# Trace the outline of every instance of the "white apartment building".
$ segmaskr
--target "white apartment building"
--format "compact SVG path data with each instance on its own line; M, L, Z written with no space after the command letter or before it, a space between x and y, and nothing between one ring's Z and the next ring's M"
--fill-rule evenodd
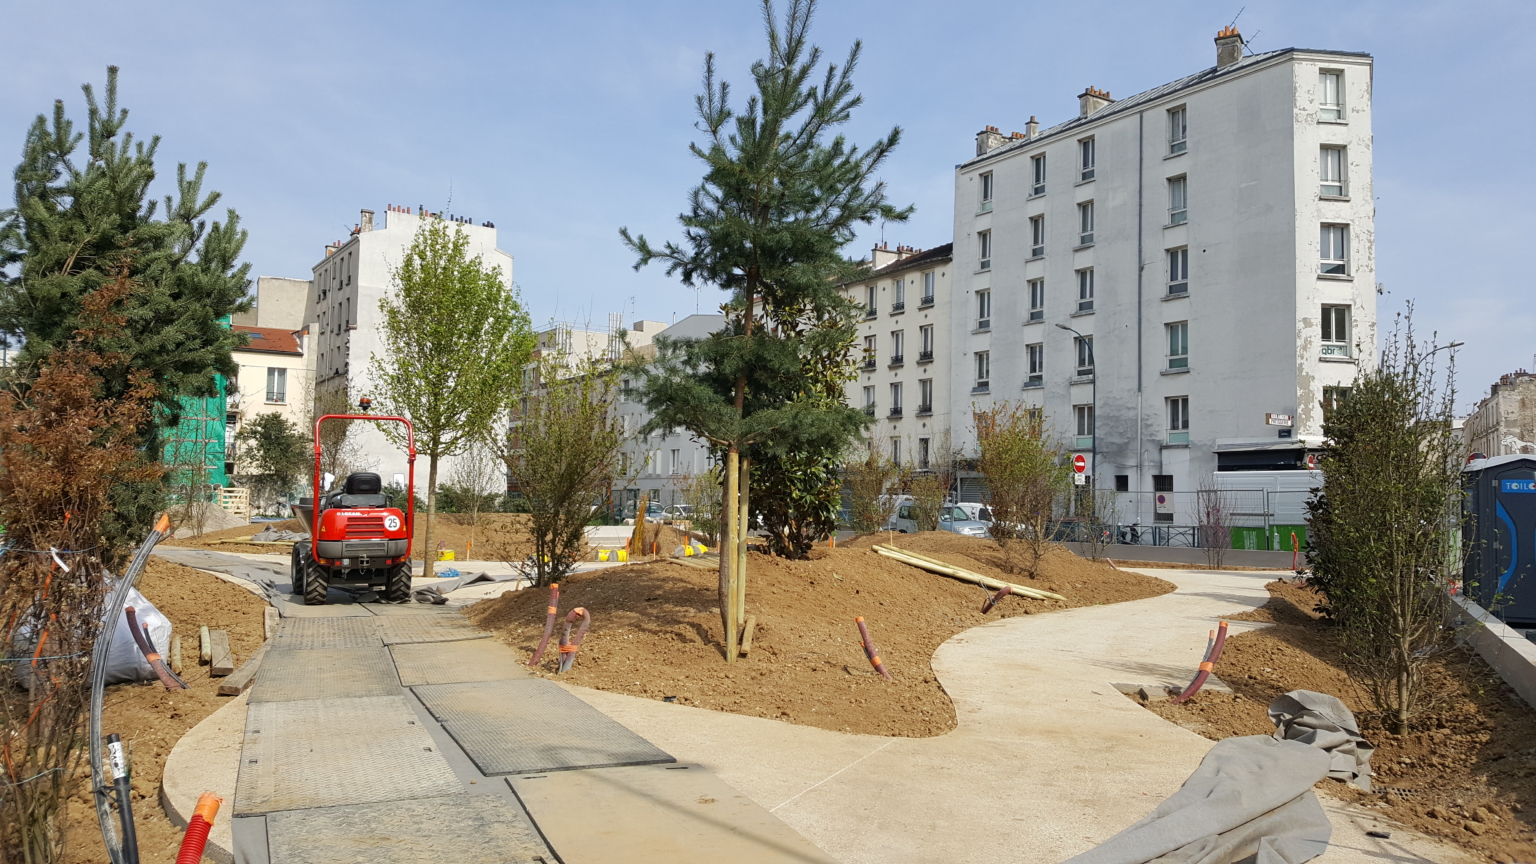
M1372 57L1358 53L1286 49L1244 56L1241 36L1230 27L1216 37L1217 65L1123 100L1090 86L1080 97L1080 116L1041 131L1034 120L1008 138L989 126L977 136L975 157L956 167L952 317L944 351L953 352L950 409L956 443L974 447L973 409L1010 399L1043 409L1051 432L1089 460L1097 488L1149 493L1193 490L1214 471L1305 467L1307 448L1320 444L1323 410L1346 393L1359 365L1375 362L1376 342L1371 106ZM1188 522L1192 514L1150 513L1150 495L1137 495L1148 512L1120 514L1123 520Z
M454 229L463 231L469 238L469 252L500 271L508 290L512 290L513 256L497 247L497 232L493 223L474 224L472 220L390 205L382 226L376 226L372 210L361 210L361 219L349 238L326 246L325 257L314 266L305 319L316 323L312 349L315 353L315 387L320 388L346 388L355 398L370 391L370 357L383 354L382 317L378 303L391 290L393 269L399 266L424 218L450 218ZM377 471L389 482L391 475L407 473L404 449L390 443L375 424L354 424L359 454L357 469ZM427 461L418 459L418 488L425 491ZM451 456L438 465L439 483L448 475Z
M232 329L249 334L248 344L231 352L239 371L229 385L226 401L226 474L243 473L235 443L238 432L255 416L270 413L282 414L309 439L310 400L313 394L315 353L312 349L311 326L305 319L310 280L262 276L256 280L256 298L252 310L232 317Z
M927 250L899 246L893 251L882 245L874 248L871 259L872 270L865 278L839 286L845 294L866 307L855 347L860 363L858 378L847 385L847 402L875 419L868 432L870 442L895 461L925 469L950 446L954 345L952 315L958 314L951 297L952 245L947 243Z

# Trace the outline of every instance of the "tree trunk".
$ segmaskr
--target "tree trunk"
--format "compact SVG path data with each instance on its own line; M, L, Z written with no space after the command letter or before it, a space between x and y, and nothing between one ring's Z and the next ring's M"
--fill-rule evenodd
M737 523L737 542L734 604L737 628L745 625L745 604L747 573L746 563L748 547L747 538L750 525L750 514L748 502L750 459L742 458L739 464L738 496L739 504Z
M721 549L721 567L719 585L720 610L724 627L726 657L727 663L734 663L737 652L737 621L734 612L738 535L738 510L737 505L740 457L737 445L733 443L728 451L722 505L722 514L725 520L723 535L727 542Z
M433 524L435 513L435 494L437 479L438 462L435 456L429 454L428 486L426 504L427 514L423 537L423 577L432 577L434 573L434 551L431 545ZM408 494L414 495L414 490L408 490Z

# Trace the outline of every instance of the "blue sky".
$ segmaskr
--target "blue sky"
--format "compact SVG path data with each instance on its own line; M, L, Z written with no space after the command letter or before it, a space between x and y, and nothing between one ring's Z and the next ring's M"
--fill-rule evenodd
M677 236L675 218L700 170L687 152L703 54L713 49L723 73L744 95L747 66L762 53L761 24L753 2L547 3L364 3L0 2L6 49L0 63L0 164L14 164L30 119L62 97L83 124L82 82L102 82L108 63L122 66L121 97L137 135L161 134L162 181L168 187L177 160L210 162L209 179L252 232L245 254L258 275L307 276L328 241L346 236L362 208L421 204L496 223L533 319L605 322L608 311L667 321L719 303L670 281L655 267L636 273L616 234L622 224L658 239ZM1463 406L1505 371L1536 368L1536 304L1526 243L1536 232L1533 174L1536 3L1247 2L1237 24L1256 52L1292 46L1373 53L1378 278L1388 288L1380 309L1384 322L1411 298L1420 328L1468 343L1458 354ZM910 224L885 228L887 241L927 248L950 239L953 166L971 154L981 125L1019 130L1033 113L1047 126L1076 114L1076 95L1090 84L1127 96L1214 64L1213 34L1244 7L1243 1L1028 4L1013 2L883 3L824 0L813 34L830 58L841 59L854 39L866 49L856 79L867 100L847 131L862 142L900 124L905 140L883 171L895 202L918 207ZM880 237L877 226L849 251L863 250Z

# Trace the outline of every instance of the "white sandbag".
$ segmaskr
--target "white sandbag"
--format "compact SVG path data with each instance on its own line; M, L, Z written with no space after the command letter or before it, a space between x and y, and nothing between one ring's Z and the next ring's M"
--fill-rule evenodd
M127 620L126 607L134 607L138 624L148 626L150 638L156 650L161 654L168 666L172 627L171 622L136 589L130 589L123 614L119 616L108 654L106 684L156 679L155 674L134 639Z

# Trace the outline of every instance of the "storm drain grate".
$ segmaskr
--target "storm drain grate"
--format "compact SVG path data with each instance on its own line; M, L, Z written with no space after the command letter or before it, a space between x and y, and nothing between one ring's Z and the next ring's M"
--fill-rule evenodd
M548 680L529 678L521 680L425 685L412 689L485 775L515 774L588 768L675 762L670 755Z
M494 795L455 796L292 811L274 814L266 819L271 861L287 864L415 864L432 861L460 864L554 864L555 858L519 809L506 800Z
M399 694L400 687L388 649L381 646L368 648L288 649L269 650L263 660L250 698L251 702L291 701L393 695Z

